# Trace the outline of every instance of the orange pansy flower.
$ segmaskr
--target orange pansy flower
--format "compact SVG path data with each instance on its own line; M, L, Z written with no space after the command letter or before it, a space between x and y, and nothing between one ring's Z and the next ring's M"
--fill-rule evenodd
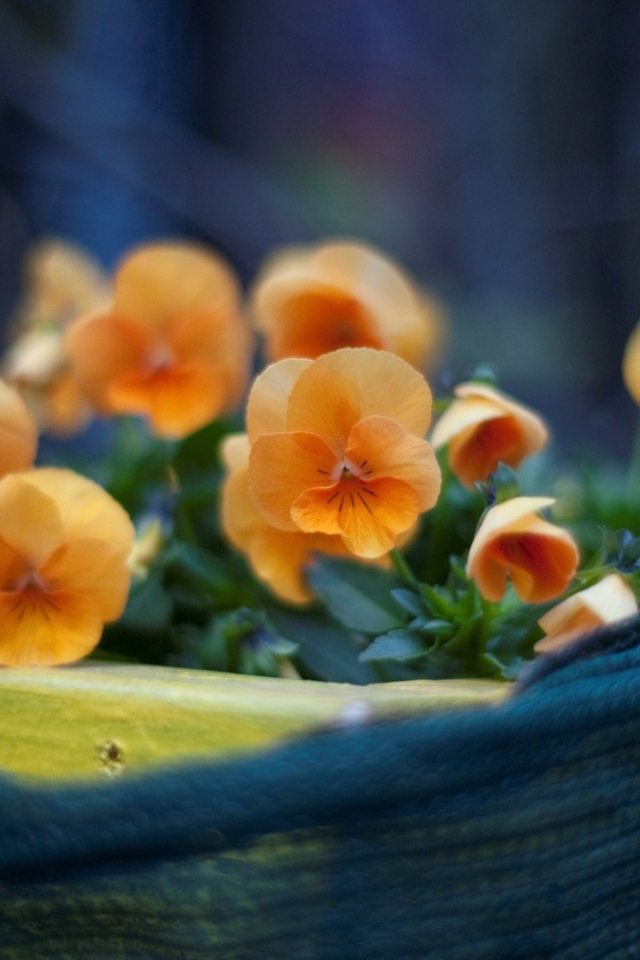
M27 253L24 272L25 293L17 318L21 325L29 329L54 325L62 327L80 315L107 305L111 295L108 279L98 262L79 246L56 238L51 238L34 244Z
M284 250L268 260L255 282L252 297L252 313L256 326L265 336L267 354L272 361L292 357L314 358L340 348L366 346L395 353L416 367L431 366L441 340L443 328L442 311L435 301L422 291L394 264L373 248L353 242L330 242L317 246Z
M38 438L36 424L24 402L15 390L0 379L0 476L13 472L24 470L32 466L36 454Z
M640 406L640 323L634 329L626 345L623 360L623 379L627 389L636 403Z
M404 361L388 353L365 348L347 348L311 360L287 359L267 368L255 382L248 401L247 427L251 444L249 475L252 499L269 524L281 530L340 536L353 554L370 559L384 555L396 544L399 535L413 525L419 514L435 506L441 483L440 471L431 446L423 439L431 415L431 393L423 377Z
M268 585L277 596L291 603L300 604L311 602L313 596L304 577L304 568L314 552L345 556L351 555L340 536L330 536L320 533L310 534L299 531L282 530L270 525L253 503L249 483L249 460L250 446L247 434L227 436L222 447L222 457L228 472L221 488L221 513L222 527L226 537L237 550L246 555L256 577Z
M537 414L491 387L473 382L459 385L455 390L456 398L438 421L430 439L436 450L448 443L448 460L452 470L464 486L473 490L476 481L485 481L501 462L516 469L524 459L542 449L548 441L548 431L543 421Z
M539 653L553 650L603 625L625 619L638 613L638 607L633 591L625 579L618 574L611 574L596 584L566 599L549 611L538 621L547 635L536 643L534 650Z
M70 436L82 429L91 419L92 411L72 374L64 345L64 329L68 323L85 313L107 307L112 293L106 276L96 261L78 247L59 240L47 240L34 245L28 253L25 268L25 291L16 319L22 331L7 352L3 364L5 376L18 390L36 419L40 429L62 436Z
M68 437L77 433L89 423L93 414L76 378L72 374L64 343L64 335L61 330L52 327L47 329L34 329L23 334L10 348L5 358L4 368L7 378L17 389L35 418L41 432L47 431L57 436Z
M47 468L12 474L0 481L0 664L16 666L44 666L71 662L89 653L98 644L104 623L118 619L126 603L130 577L126 562L133 540L133 527L125 511L100 486L68 470Z
M528 603L542 603L562 594L575 575L579 559L578 547L568 532L540 518L536 512L555 503L552 498L534 497L517 497L494 506L488 510L476 534L470 549L467 568L468 576L475 581L479 591L485 599L496 602L503 598L509 578L519 599Z
M108 414L137 414L147 417L154 432L163 437L180 438L204 426L224 410L233 408L240 400L248 375L250 337L240 317L239 286L228 264L208 250L188 243L158 243L137 248L116 271L114 304L109 311L75 321L67 331L66 345L82 388L97 409Z

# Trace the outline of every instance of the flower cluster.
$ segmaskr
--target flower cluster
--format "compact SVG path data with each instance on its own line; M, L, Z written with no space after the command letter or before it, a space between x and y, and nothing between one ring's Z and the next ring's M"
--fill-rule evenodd
M369 246L341 240L278 252L265 262L245 297L232 265L204 245L180 241L151 242L128 253L109 277L87 254L67 244L50 241L37 247L28 259L25 290L0 384L0 664L28 666L70 662L91 652L110 623L114 654L199 666L364 681L380 676L515 676L528 657L556 649L598 626L636 614L640 572L640 540L627 531L604 534L604 547L580 569L586 539L579 522L558 524L573 507L545 483L521 495L516 470L548 446L549 430L541 415L482 379L468 378L438 402L432 428L432 394L424 373L435 368L445 329L442 306L397 265ZM111 421L106 453L81 461L79 474L59 466L65 448L47 445L37 462L38 433L72 436L96 418ZM640 333L631 337L624 362L624 380L640 403ZM268 361L251 384L256 348ZM236 415L245 401L245 433Z

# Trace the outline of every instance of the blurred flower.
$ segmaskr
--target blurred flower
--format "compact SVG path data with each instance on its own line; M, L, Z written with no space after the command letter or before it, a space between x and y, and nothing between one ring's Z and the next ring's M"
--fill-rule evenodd
M64 344L64 329L69 322L86 313L107 307L111 294L106 275L92 258L78 247L58 240L48 240L34 245L27 255L25 271L25 292L16 316L19 333L3 359L5 377L17 388L33 414L41 430L64 436L74 435L90 421L92 412L71 372Z
M231 268L218 256L191 243L157 243L140 247L127 257L116 273L114 304L109 311L75 321L67 330L66 345L82 388L95 407L106 414L136 414L146 416L153 431L161 436L180 439L212 421L221 411L237 406L247 381L251 339L240 317L239 287Z
M605 624L628 618L637 613L638 607L633 591L625 579L618 574L611 574L593 586L570 597L548 611L538 622L547 635L535 644L534 649L537 653L553 650L588 632L592 631Z
M151 566L157 558L165 542L165 535L160 517L154 516L147 518L141 525L139 530L137 530L135 540L127 560L127 564L132 576L137 579L143 579L147 577Z
M423 439L431 414L431 393L423 377L397 356L375 350L346 348L311 360L287 359L268 367L255 382L248 401L247 426L251 447L249 474L252 500L269 523L281 530L341 536L348 548L358 556L372 558L385 554L395 545L399 535L413 525L419 514L435 506L441 483L440 471L431 446Z
M252 297L252 313L256 326L265 335L267 356L272 360L294 357L314 358L342 347L366 346L395 353L416 367L432 366L443 335L442 309L434 300L422 291L394 264L372 248L352 242L334 242L312 247L287 249L268 260L255 282Z
M64 326L81 315L106 306L111 298L110 286L106 275L96 260L78 246L58 239L48 239L33 245L27 254L24 273L25 293L17 317L21 325L30 330L47 326Z
M296 530L282 530L270 525L255 506L251 497L249 482L249 440L246 434L227 436L222 447L222 459L228 471L221 490L221 517L224 534L236 549L247 556L254 574L271 588L276 595L289 602L301 604L311 601L312 594L305 580L303 569L310 561L314 552L346 556L351 555L340 536L330 536L320 533L309 534Z
M130 578L126 562L133 540L133 527L125 511L98 485L68 470L47 468L9 475L0 482L0 664L16 666L42 666L71 662L89 653L98 644L104 623L117 619L125 607Z
M0 476L10 473L27 469L32 466L36 454L38 438L36 424L25 404L17 392L0 379Z
M635 402L640 406L640 323L634 329L627 342L623 358L622 372L625 385Z
M497 602L504 596L508 576L520 600L529 603L542 603L562 594L575 575L579 558L578 548L568 532L536 516L538 511L553 504L553 498L533 497L516 497L488 509L471 545L467 566L468 576L474 580L482 596L489 601Z
M4 359L4 369L6 377L17 389L35 418L41 433L47 431L58 436L72 436L84 428L91 420L93 412L70 369L69 360L65 349L63 332L56 328L27 331L10 347Z
M433 431L431 441L436 450L448 443L448 460L452 470L465 487L472 489L477 481L483 481L495 471L500 461L516 470L523 459L541 450L548 441L548 430L538 415L493 388L477 383L470 382L458 386L455 390L456 398L438 421Z

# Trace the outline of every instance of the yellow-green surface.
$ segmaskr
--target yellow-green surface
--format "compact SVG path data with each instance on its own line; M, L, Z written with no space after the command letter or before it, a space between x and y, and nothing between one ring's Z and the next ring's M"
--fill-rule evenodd
M119 773L164 761L218 756L265 745L336 721L368 715L399 715L483 703L499 703L509 693L509 685L487 681L419 681L361 686L229 675L169 668L85 663L61 669L0 669L0 770L55 779Z

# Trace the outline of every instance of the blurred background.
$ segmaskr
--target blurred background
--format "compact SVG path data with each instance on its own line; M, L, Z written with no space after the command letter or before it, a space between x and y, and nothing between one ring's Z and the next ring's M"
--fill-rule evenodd
M393 255L443 300L450 318L449 341L436 388L443 389L485 360L497 366L501 385L542 409L568 447L601 449L623 457L630 445L635 409L620 383L620 362L625 340L640 315L640 4L633 0L254 0L0 0L0 320L6 329L17 296L23 252L35 238L54 234L85 244L109 268L131 244L161 235L199 237L224 252L248 282L265 254L277 245L341 236L368 240Z

